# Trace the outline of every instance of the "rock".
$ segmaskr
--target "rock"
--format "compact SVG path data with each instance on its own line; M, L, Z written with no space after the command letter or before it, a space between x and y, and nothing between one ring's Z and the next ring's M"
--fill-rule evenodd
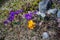
M44 0L40 2L39 5L39 11L41 12L45 12L51 8L53 3L52 2L51 0Z
M44 39L49 38L49 36L47 32L43 32L42 37Z
M60 17L60 10L58 10L57 15L57 17Z
M53 8L55 9L49 9L47 13L49 14L53 13L51 14L56 14L58 10L59 9Z

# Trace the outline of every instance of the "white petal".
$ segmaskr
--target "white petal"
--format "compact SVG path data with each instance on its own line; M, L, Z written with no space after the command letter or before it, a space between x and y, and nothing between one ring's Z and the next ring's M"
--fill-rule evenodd
M46 13L42 13L38 11L38 12L35 14L40 15L43 17L47 16L44 14Z

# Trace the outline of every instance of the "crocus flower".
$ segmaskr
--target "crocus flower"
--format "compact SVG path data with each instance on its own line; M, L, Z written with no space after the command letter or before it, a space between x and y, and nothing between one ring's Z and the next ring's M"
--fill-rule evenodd
M43 17L47 16L44 14L46 13L42 13L40 11L36 12L37 15L41 15Z
M14 19L15 12L14 11L10 11L9 17L8 18L6 21L4 21L4 23L8 23L8 21L12 21ZM8 20L8 21L7 20Z
M18 14L23 12L23 10L21 9L19 10L18 10L14 13L17 14L18 16Z
M25 14L25 18L28 20L32 19L32 14Z
M7 19L10 21L14 20L14 16L11 16Z
M36 23L34 22L32 21L34 20L29 20L28 23L28 28L30 29L34 29Z
M14 11L10 11L10 14L8 20L10 21L14 20L15 13L16 15L23 11L24 10L17 10L16 12Z
M7 19L5 22L4 20L4 24L8 24L8 23Z
M20 13L24 11L23 9L20 9Z
M15 14L15 12L14 11L10 11L10 15L8 16L14 16Z
M18 15L20 12L20 10L18 10L14 13Z

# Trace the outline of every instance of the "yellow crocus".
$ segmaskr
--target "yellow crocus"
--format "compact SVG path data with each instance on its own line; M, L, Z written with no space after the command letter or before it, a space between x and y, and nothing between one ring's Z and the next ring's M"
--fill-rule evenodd
M34 22L32 21L34 20L29 20L28 23L28 28L30 29L34 29L36 23Z

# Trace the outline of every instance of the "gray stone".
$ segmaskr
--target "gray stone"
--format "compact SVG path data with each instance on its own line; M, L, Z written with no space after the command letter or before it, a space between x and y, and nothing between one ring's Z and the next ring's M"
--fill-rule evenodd
M55 14L56 14L58 10L59 9L53 8L55 9L50 9L48 10L48 14L52 14L50 13Z
M49 38L49 36L47 32L43 32L42 37L44 39Z
M60 10L58 10L57 15L58 19L60 16Z
M52 1L50 0L44 0L40 2L39 5L39 11L41 12L45 12L51 8L52 6Z

